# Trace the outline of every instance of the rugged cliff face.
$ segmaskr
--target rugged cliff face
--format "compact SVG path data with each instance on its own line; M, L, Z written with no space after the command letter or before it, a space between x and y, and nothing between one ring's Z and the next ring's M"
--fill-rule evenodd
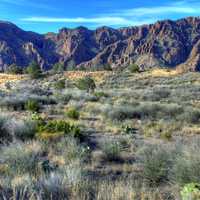
M102 27L95 30L89 30L84 27L79 27L75 29L70 29L64 28L60 30L58 34L50 33L42 35L36 33L23 31L12 23L4 22L0 22L0 68L4 69L11 64L15 63L20 66L24 67L34 60L38 62L43 69L48 69L57 62L64 62L66 66L83 67L101 67L108 64L114 68L128 65L135 62L142 68L147 68L159 66L171 67L172 68L177 67L186 71L193 71L200 70L200 18L194 18L190 17L176 21L160 21L154 24L137 27L131 27L118 29L114 29L107 27Z

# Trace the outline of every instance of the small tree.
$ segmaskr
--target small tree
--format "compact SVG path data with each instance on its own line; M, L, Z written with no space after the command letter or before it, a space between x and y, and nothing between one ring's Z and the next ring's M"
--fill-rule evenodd
M93 93L96 87L95 81L89 76L85 76L87 77L78 80L76 84L76 87L80 89L81 90L86 90L88 92L92 91Z
M56 73L61 73L65 71L65 67L64 63L56 63L53 67L53 71Z
M30 63L26 71L27 71L27 72L30 76L32 79L36 79L40 77L42 72L41 71L39 64L35 62L31 62L33 63Z

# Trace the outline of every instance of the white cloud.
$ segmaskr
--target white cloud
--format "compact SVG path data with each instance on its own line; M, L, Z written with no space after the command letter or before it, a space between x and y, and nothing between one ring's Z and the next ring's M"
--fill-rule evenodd
M35 22L48 22L53 23L57 22L68 23L86 23L90 24L107 25L138 25L146 23L149 23L149 21L135 21L131 20L121 17L104 17L86 18L79 17L75 18L61 18L43 17L30 17L21 19L22 21Z
M140 8L130 9L122 11L119 13L117 13L121 15L122 16L142 16L149 15L168 14L175 13L188 14L192 14L199 13L198 9L191 7L185 7L167 6L163 6L161 7Z
M37 16L33 16L20 19L25 22L48 23L56 23L60 22L61 23L88 24L92 27L105 25L110 26L127 26L147 24L152 23L160 19L177 16L178 17L192 15L200 15L200 2L196 0L180 0L173 3L169 3L161 6L147 7L140 7L129 9L116 10L110 13L103 13L96 16L90 18L84 17L79 17L71 18L65 17ZM15 1L13 0L2 0L5 1ZM21 1L26 1L24 0L18 0Z

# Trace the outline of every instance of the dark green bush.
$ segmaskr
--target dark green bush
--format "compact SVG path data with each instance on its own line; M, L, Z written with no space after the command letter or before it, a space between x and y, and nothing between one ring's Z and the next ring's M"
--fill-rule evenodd
M107 94L103 92L95 92L94 95L95 96L98 98L99 98L106 97L104 98L108 97L108 94Z
M68 109L66 113L67 116L72 119L78 120L80 116L80 114L78 110L74 107L72 107Z
M60 90L65 89L65 79L64 79L57 81L55 84L55 89L56 89Z
M121 146L120 145L118 142L107 142L102 146L102 150L104 154L106 160L111 161L116 161L120 159Z
M138 65L137 64L133 64L129 66L129 69L131 73L136 73L140 72L140 69Z
M38 112L40 108L40 106L38 102L38 101L31 99L32 100L28 100L25 104L25 109L29 111L36 112Z
M72 125L68 122L60 120L51 120L53 121L49 121L45 124L40 124L38 127L38 132L43 132L52 133L64 133L64 135L68 136L72 136L79 139L83 139L83 135L80 129L77 125Z
M89 76L86 77L78 80L76 84L76 87L81 90L86 90L88 92L92 91L93 92L95 90L96 86L95 81Z
M35 63L37 62L34 62L30 63L30 64L27 68L26 70L29 75L32 79L36 79L41 77L42 71L41 73L41 69L39 65L40 64Z

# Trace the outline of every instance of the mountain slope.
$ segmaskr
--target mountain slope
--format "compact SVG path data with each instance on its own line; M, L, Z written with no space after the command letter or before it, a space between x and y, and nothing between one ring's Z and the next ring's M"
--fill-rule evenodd
M27 66L33 59L40 63L42 68L47 69L57 62L64 62L66 66L87 67L101 67L108 64L113 67L118 67L125 66L131 63L136 62L142 68L147 68L157 66L173 67L178 67L187 71L195 71L200 69L200 18L192 17L175 21L166 20L158 22L154 24L135 27L131 27L118 29L114 29L107 27L102 27L95 30L89 30L84 27L79 27L75 29L70 29L64 28L60 30L58 34L52 33L41 35L36 33L28 32L22 30L13 24L6 22L0 22L0 68L3 69L13 63L22 66Z

